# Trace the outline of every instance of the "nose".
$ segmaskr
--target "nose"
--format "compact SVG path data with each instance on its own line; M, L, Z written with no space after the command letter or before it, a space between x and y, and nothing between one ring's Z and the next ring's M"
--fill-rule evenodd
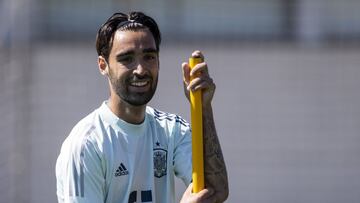
M141 62L138 62L136 66L133 71L133 73L141 76L145 75L147 70L146 69Z

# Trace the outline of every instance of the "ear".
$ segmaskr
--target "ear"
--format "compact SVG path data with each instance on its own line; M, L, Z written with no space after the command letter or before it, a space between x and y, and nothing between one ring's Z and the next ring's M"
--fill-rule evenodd
M98 66L99 70L102 75L108 75L108 70L109 72L108 68L109 70L108 64L104 57L103 56L99 56L98 59Z

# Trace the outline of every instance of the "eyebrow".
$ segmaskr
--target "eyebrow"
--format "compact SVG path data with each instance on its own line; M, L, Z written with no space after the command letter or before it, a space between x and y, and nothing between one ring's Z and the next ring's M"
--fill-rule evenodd
M134 51L130 50L131 51L127 51L117 54L116 57L117 59L125 56L131 55L135 53ZM144 53L158 53L158 50L154 48L147 48L142 51Z
M159 51L157 49L151 48L147 48L143 50L143 53L155 53L153 52L157 53Z
M118 59L122 57L134 54L134 51L127 51L120 53L116 55L117 60Z

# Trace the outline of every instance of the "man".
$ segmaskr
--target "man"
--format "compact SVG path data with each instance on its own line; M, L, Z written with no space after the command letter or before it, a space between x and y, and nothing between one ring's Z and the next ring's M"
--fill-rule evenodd
M105 22L99 30L97 35L96 44L98 55L98 66L101 74L108 78L110 93L110 98L97 109L79 122L73 129L62 145L61 151L56 164L57 194L59 202L114 203L150 202L163 203L174 202L174 175L182 179L188 187L180 202L224 202L228 195L228 186L226 169L219 142L216 133L212 112L211 102L215 90L215 86L208 73L206 62L199 64L191 71L187 63L182 63L185 92L188 97L190 91L203 90L204 147L205 189L196 194L192 193L191 174L192 170L191 155L191 131L188 123L178 116L157 110L146 105L154 94L157 86L159 67L159 47L161 40L159 29L155 21L151 18L139 12L132 12L128 15L117 12ZM193 57L204 57L200 51L194 51ZM190 82L190 76L197 76Z

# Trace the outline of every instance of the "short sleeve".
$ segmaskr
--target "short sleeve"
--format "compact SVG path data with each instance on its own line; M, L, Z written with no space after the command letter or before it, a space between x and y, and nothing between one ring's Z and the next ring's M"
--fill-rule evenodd
M80 145L75 145L63 146L63 147L57 161L56 166L57 190L58 201L62 203L99 203L104 202L105 196L105 176L103 171L101 159L97 150L93 143L92 143L84 137Z
M190 128L188 124L180 123L179 128L176 132L175 137L173 162L175 174L177 177L182 179L184 183L188 186L191 182L192 178L192 154L191 137L191 133Z

